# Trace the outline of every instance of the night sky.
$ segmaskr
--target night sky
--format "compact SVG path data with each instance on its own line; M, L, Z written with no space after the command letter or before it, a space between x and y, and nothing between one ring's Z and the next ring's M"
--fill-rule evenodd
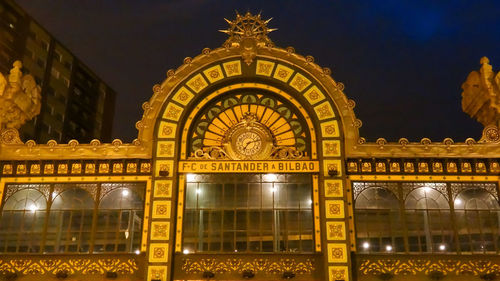
M172 1L96 1L73 0L58 1L36 0L16 0L19 4L117 92L113 137L128 141L137 137L136 123L142 116L141 104L151 98L153 85L164 81L167 70L179 67L185 57L196 57L205 46L214 49L222 45L227 35L216 31L228 27L223 18L233 19L236 11L257 13L261 11L263 18L274 17L269 26L279 29L269 35L276 45L282 47L293 46L298 54L312 55L320 66L331 68L333 79L344 83L347 96L356 101L355 114L364 122L359 134L372 141L382 136L390 141L397 141L401 136L415 142L426 136L436 143L449 136L457 142L464 141L467 137L480 138L483 126L461 111L461 86L470 72L478 69L481 56L488 56L496 72L500 67L500 1L429 1L425 0L413 1L398 0L368 1L327 0L321 1L258 1L212 1L194 0Z

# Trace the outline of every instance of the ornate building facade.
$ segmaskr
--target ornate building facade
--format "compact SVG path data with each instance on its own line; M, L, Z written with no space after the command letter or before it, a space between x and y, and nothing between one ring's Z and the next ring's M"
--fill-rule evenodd
M54 141L39 145L33 141L22 142L11 122L2 116L0 156L0 271L6 279L33 280L56 278L72 280L103 279L162 281L173 280L377 280L493 280L500 271L499 208L500 155L499 116L499 76L484 58L479 72L472 72L463 86L463 109L486 126L481 139L457 143L450 139L435 143L424 137L418 144L402 138L397 144L380 139L372 143L359 136L360 121L354 114L355 103L344 94L344 85L330 77L330 70L316 65L313 57L296 54L292 48L277 48L269 38L268 21L248 13L236 17L225 31L229 37L222 47L213 50L206 48L196 58L185 58L182 67L168 71L165 81L153 87L152 99L143 104L144 115L136 124L139 136L132 143L91 141L82 145L74 140L61 145ZM36 85L29 88L22 87L23 76L16 67L8 78L0 79L1 97L8 101L36 93ZM22 115L26 111L13 104L10 111Z

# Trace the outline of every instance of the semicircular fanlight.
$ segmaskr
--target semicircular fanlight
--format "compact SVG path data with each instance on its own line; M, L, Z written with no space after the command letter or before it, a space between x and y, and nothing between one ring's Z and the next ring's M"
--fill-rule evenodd
M265 95L257 93L243 93L225 96L210 104L197 119L191 129L190 145L191 155L198 150L209 147L223 147L224 139L230 129L242 121L245 115L250 113L257 117L257 122L263 125L269 130L273 137L274 145L278 147L288 147L305 154L309 153L307 126L304 124L302 115L296 111L294 107L282 100L273 96Z

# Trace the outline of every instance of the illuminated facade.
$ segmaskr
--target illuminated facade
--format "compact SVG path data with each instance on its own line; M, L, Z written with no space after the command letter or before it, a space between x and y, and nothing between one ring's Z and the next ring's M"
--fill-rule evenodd
M355 103L343 93L344 85L331 78L329 69L318 66L311 56L303 57L290 48L276 48L268 37L267 21L247 13L229 21L228 38L221 48L204 50L196 58L187 58L177 70L168 70L166 80L153 87L153 97L143 105L144 115L136 125L139 137L131 143L92 141L85 145L72 140L66 144L21 142L15 129L2 124L0 159L2 216L0 220L0 270L10 279L36 280L42 276L73 280L85 278L135 280L281 280L424 280L450 277L454 280L477 280L495 277L500 269L499 244L498 188L500 177L500 139L498 131L498 76L483 58L481 72L473 72L464 85L463 108L486 126L480 142L469 139L464 143L455 143L450 138L436 144L425 138L419 144L402 139L397 143L389 143L382 138L371 144L359 136L358 129L361 125L353 110ZM5 89L13 92L23 76L17 73L4 81Z

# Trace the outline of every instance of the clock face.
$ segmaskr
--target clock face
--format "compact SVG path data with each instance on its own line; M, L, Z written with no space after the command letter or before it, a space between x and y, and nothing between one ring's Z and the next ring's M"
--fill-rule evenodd
M264 125L255 122L250 125L245 125L241 124L237 125L231 129L227 136L227 151L232 159L251 160L265 159L268 158L272 150L273 145L272 136L268 129Z
M240 134L236 137L236 143L235 141L236 151L239 153L243 155L250 156L254 155L261 151L263 143L262 142L262 136L261 136L257 133L252 131L248 131Z

